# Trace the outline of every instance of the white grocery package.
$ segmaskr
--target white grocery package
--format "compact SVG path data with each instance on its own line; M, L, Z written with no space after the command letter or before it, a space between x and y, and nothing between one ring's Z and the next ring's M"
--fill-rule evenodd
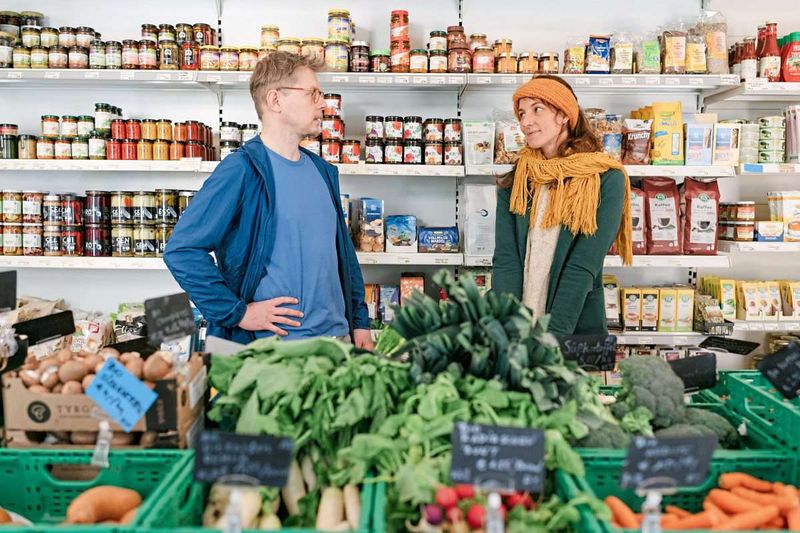
M465 160L467 165L491 165L493 161L495 134L495 123L490 121L467 121L463 123L464 131L464 142Z
M465 255L493 256L495 241L496 185L469 184L464 186L465 194Z

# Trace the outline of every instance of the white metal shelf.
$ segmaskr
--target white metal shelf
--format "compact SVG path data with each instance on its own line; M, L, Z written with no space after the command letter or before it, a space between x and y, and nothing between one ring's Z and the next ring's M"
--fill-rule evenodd
M463 263L463 255L458 253L373 253L357 252L360 265L406 265L429 266L461 266Z
M672 91L689 91L710 90L739 84L739 77L735 75L671 75L587 74L560 74L576 91L592 91L612 89L616 91L622 90L655 91L659 92ZM526 74L467 74L467 88L472 89L495 89L520 85L531 79L532 75Z
M705 95L704 102L706 106L720 103L731 102L774 101L780 102L800 100L800 82L769 82L765 79L745 80L747 81L724 89L712 91Z
M156 173L169 172L201 172L204 165L211 162L203 162L198 159L187 159L172 161L118 160L74 160L18 159L16 160L0 160L0 171L71 171L130 172L152 172Z
M738 174L742 175L755 174L800 174L800 164L787 163L785 164L743 164L738 167ZM798 97L798 101L800 101L800 97Z
M762 253L766 252L787 253L796 253L800 252L800 242L764 242L750 241L746 242L740 241L719 241L718 248L721 252L730 253Z
M729 166L669 166L647 165L626 165L625 168L629 176L635 177L640 176L687 177L731 177L736 175L736 171L735 167ZM466 175L471 176L482 176L486 175L491 176L501 175L511 171L514 165L468 165L466 168Z
M633 256L633 263L631 267L623 267L620 256L607 256L604 261L604 267L609 268L621 267L626 268L657 268L661 267L666 268L730 268L730 261L728 257L724 255L708 256L687 256L652 255L648 256ZM467 266L492 266L492 256L472 256L466 255L464 264Z
M641 332L637 332L625 331L627 332L613 333L617 338L617 343L621 345L656 345L679 346L690 346L697 345L705 339L708 335L697 332L653 332L647 331Z
M744 320L738 319L734 321L734 331L776 332L795 332L800 331L800 320L795 317L771 320Z

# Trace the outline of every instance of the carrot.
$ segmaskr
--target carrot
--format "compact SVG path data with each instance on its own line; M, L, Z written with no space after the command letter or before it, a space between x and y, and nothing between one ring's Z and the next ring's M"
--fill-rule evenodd
M749 501L767 505L775 505L783 512L797 506L798 503L796 499L789 498L781 494L771 494L763 493L740 487L734 487L730 492Z
M686 517L691 515L691 513L677 506L671 505L667 505L665 508L665 514L673 514L681 518Z
M638 526L642 526L641 525L643 522L644 517L642 513L635 513L636 521L637 519Z
M611 511L614 518L623 528L639 528L639 522L633 511L621 500L617 497L613 496L607 496L604 501Z
M723 511L729 514L733 514L742 513L748 511L755 511L761 509L762 505L748 500L728 491L717 489L712 489L708 494L708 499Z
M707 529L721 523L716 515L709 511L705 511L681 519L677 522L671 525L670 529L680 530L695 529Z
M726 520L730 517L716 505L707 498L703 504L703 509L717 515L721 520Z
M772 492L773 488L772 483L760 479L745 473L739 472L731 472L729 473L721 474L719 478L719 486L724 489L731 489L735 487L742 487L761 492Z
M790 508L800 507L800 497L795 487L790 485L786 485L779 494L780 496L790 504Z
M120 519L119 523L122 524L128 524L132 523L135 518L136 514L138 510L138 506L129 511Z
M141 504L142 500L140 495L134 490L113 486L97 486L84 491L71 502L67 510L67 524L94 524L110 520L119 521L127 513Z
M786 513L787 526L788 531L800 531L800 508L795 508Z
M763 526L763 529L780 530L785 529L786 523L785 519L781 516L778 516Z
M744 529L753 529L758 528L770 522L779 515L779 509L773 505L769 505L765 507L760 507L756 510L743 512L711 528L712 530L721 531L732 531Z
M674 514L663 514L661 517L661 522L660 522L662 529L672 529L672 526L680 520L678 516Z

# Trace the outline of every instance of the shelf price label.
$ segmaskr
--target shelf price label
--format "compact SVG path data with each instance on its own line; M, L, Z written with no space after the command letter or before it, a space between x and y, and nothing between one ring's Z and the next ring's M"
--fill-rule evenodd
M565 359L576 361L580 367L590 371L608 371L613 370L615 365L617 340L616 336L610 335L573 335L558 338Z
M632 76L626 76L621 78L621 84L624 85L628 86L632 85L636 85L638 81L636 77Z
M145 312L147 324L149 342L154 346L158 347L163 343L194 334L196 328L193 314L187 293L179 293L177 294L151 299L145 301Z
M17 285L17 272L14 270L8 271L0 272L0 310L7 309L13 309L16 307Z
M714 387L717 383L716 360L716 354L712 352L704 355L699 355L671 361L669 363L673 371L683 380L685 391L695 391Z
M785 398L790 399L796 398L800 393L800 345L794 342L772 354L765 357L758 363L757 367L767 380L774 385Z
M656 438L635 436L628 448L619 487L640 490L654 490L698 486L705 482L713 452L717 445L717 438L713 435L697 437Z
M84 73L84 79L99 79L100 77L100 73L96 71L90 71Z
M659 76L646 76L645 79L645 85L652 86L656 86L661 84L661 80Z

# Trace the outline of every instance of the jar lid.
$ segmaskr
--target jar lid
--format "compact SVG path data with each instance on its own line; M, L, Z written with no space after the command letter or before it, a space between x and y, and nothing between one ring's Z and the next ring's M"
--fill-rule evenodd
M174 26L170 25L172 24L168 24L164 23L166 24L159 24L159 29L170 29L174 30Z
M381 116L372 115L366 116L366 121L379 122L383 122L384 120L385 119Z
M344 145L355 145L359 144L360 146L360 142L359 140L349 139L347 140L343 140L342 143Z
M80 136L73 137L72 142L75 143L76 141L85 143L88 142L88 136L82 136L78 135Z
M459 146L462 144L461 141L447 141L443 144L445 144L445 146Z
M21 134L23 135L19 135L18 138L20 141L25 140L35 140L37 136L28 134Z
M58 53L67 54L68 50L66 47L60 46L56 45L58 46L53 46L48 49L48 53Z
M237 52L239 51L239 47L233 46L222 46L221 48L220 46L220 51L225 52Z
M17 128L18 126L17 124L7 123L2 123L4 124L0 124L0 127L10 127Z
M512 44L512 40L510 39L498 39L493 43L496 45L508 44Z
M157 122L161 122L170 123L171 125L172 121L169 119L163 118L161 118L157 120ZM146 121L151 121L156 122L156 119L146 119Z
M196 191L179 191L178 194L178 196L183 197L189 197L194 196L196 195Z
M431 50L429 53L430 56L447 56L448 52L445 50Z
M447 31L448 33L459 32L464 32L464 27L460 25L455 25L453 26L449 26L447 27Z
M369 42L365 41L353 41L352 44L353 47L365 47L369 48Z
M482 33L474 33L470 35L470 39L486 39L487 37L487 35Z
M51 119L59 120L60 117L57 115L42 115L41 118L42 120Z
M329 17L334 16L345 16L349 17L351 13L347 10L343 9L333 9L328 11L328 15Z
M533 57L538 59L538 54L531 52L521 52L519 56L520 59L525 58L529 58Z
M425 123L440 124L444 123L444 120L440 118L427 118L425 121Z
M325 139L321 141L324 145L325 143L332 144L340 144L342 143L338 140L334 139Z
M502 59L504 58L507 59L517 59L517 54L513 53L502 53L498 56Z
M19 17L20 15L19 13L12 11L0 11L0 16L13 17Z
M370 51L370 56L390 56L390 51L387 49L375 49Z
M109 194L109 192L108 191L96 190L89 190L85 191L86 196L100 196Z
M94 29L90 27L77 27L76 30L76 32L83 33L94 33Z
M449 119L445 119L444 122L446 124L450 124L461 123L461 119L457 118L447 118Z
M18 45L17 44L14 48L14 51L21 50L30 51L30 48L26 46Z
M475 52L481 51L485 52L489 52L494 53L493 50L494 49L490 46L484 46L483 45L475 47Z
M203 28L210 28L210 25L205 23L196 23L192 26Z
M220 142L220 146L223 147L238 147L240 144L240 142L235 140L225 140Z
M127 122L130 123L141 123L141 120L139 119L127 119ZM123 119L117 119L120 120L125 120Z
M336 98L341 99L341 95L340 94L332 93L327 93L323 95L323 98L328 99L332 99Z
M39 12L33 11L23 11L18 14L22 17L44 18L44 14Z
M21 31L24 33L26 31L34 31L38 33L42 30L37 26L31 25L26 25L21 27Z
M221 125L221 127L232 127L239 128L239 124L235 122L222 122Z
M20 228L24 225L21 223L9 223L7 222L2 225L5 227L18 227Z
M323 39L313 38L308 38L306 39L302 39L301 42L303 46L308 45L323 45L325 41Z
M53 142L52 138L43 136L37 136L36 138L38 143L39 141L43 142L48 142L52 143Z
M377 138L370 138L366 139L366 144L369 145L379 145L383 144L383 139Z
M301 43L301 39L296 37L286 37L282 38L277 41L279 44L282 43Z
M383 120L388 121L403 121L403 117L399 116L388 116Z
M412 140L408 139L410 140L405 140L405 146L417 146L422 145L422 141L420 140Z
M141 27L143 29L157 28L157 26L153 24L142 24Z
M326 46L331 45L344 45L349 47L350 43L348 39L346 38L338 37L340 38L331 38L326 41Z
M96 47L105 46L105 42L100 39L93 39L90 44L92 47Z
M403 118L405 122L422 122L422 117L418 116L407 116Z
M203 50L207 51L211 50L218 51L220 50L219 47L218 47L214 45L204 45L200 47L200 50L203 51Z
M241 125L242 130L243 129L253 129L258 130L259 126L256 124L245 124Z
M402 145L402 140L398 139L386 139L384 144L389 145Z
M277 32L279 31L279 27L275 25L265 25L261 27L261 31L273 31Z
M425 49L412 49L410 53L413 55L428 55L428 51Z
M256 47L252 47L246 46L247 47L242 47L239 49L240 53L250 52L251 53L257 53L258 49Z
M438 141L426 141L425 144L426 146L430 145L437 146L442 146L444 143L442 141Z
M393 10L391 13L391 15L408 15L408 11L406 10Z
M65 115L61 117L63 121L77 121L79 117L70 115Z
M125 39L127 40L123 40L122 43L127 46L138 46L139 42L139 41L131 39Z
M67 26L62 26L64 27L59 27L59 32L62 33L70 33L75 32L75 28Z
M2 134L0 137L1 138L8 140L12 140L17 138L17 135L11 134Z

